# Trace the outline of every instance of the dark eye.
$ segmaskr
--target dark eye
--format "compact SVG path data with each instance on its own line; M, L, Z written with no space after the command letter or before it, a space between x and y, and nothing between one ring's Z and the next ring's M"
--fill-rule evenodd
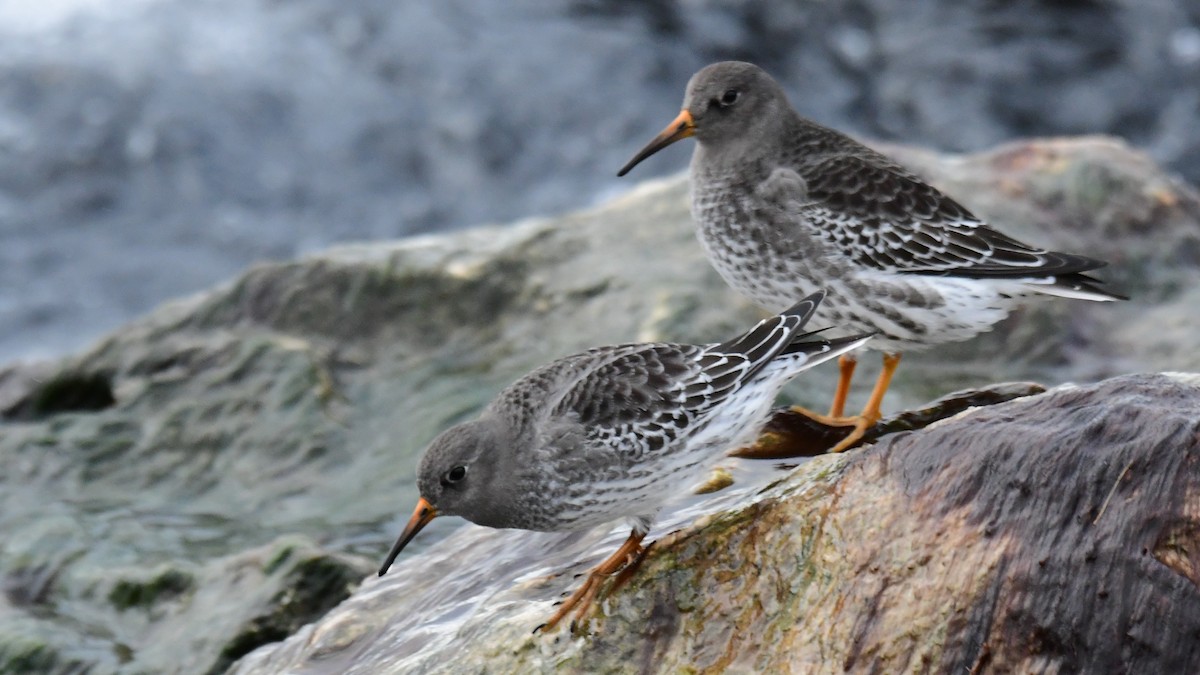
M735 89L729 89L724 92L719 100L720 105L723 107L728 107L734 105L738 100L740 96L740 92Z
M445 474L442 482L446 485L457 483L461 481L465 478L467 471L465 466L455 466Z

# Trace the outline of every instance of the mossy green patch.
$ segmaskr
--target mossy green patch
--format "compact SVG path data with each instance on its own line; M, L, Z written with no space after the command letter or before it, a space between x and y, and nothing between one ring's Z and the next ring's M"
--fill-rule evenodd
M14 638L10 637L6 641L0 642L0 672L15 674L52 672L60 661L59 653L51 646L43 642L31 639Z
M124 610L139 607L149 607L161 601L177 597L193 588L196 581L191 574L177 569L167 569L147 580L142 581L128 580L121 580L116 583L108 595L108 601L120 610Z
M34 388L25 398L4 412L7 418L21 420L34 420L66 412L90 412L102 410L113 406L116 402L110 374L95 372L63 371Z
M267 611L246 623L243 629L223 646L218 661L210 672L216 673L224 672L233 662L262 645L285 639L300 627L315 620L349 596L361 576L360 572L336 557L319 555L297 560L289 571L283 589L273 597ZM295 546L282 547L264 566L264 571L269 574L274 573L290 560L295 560Z
M263 573L266 575L274 574L285 562L287 562L297 547L291 545L287 545L282 547L267 561L263 567Z
M290 635L291 631L285 624L277 623L274 616L261 616L250 622L222 648L217 661L207 673L214 675L225 672L236 661L243 656L265 644L281 641Z

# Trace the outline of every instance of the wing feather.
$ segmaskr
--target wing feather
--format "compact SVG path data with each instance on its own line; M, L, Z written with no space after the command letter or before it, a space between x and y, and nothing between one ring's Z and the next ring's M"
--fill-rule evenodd
M573 420L592 441L636 454L660 449L675 440L683 429L724 401L756 375L768 363L790 347L824 295L820 293L805 299L784 313L761 321L753 329L726 343L704 346L658 343L599 348L578 356L573 366L575 377L551 411L551 415Z
M782 177L778 168L767 181L775 184L764 192L783 208L815 228L823 239L845 248L856 262L864 266L888 272L980 278L989 277L1046 277L1081 273L1104 266L1104 262L1083 256L1051 251L1022 243L986 225L963 206L890 160L869 151L856 154L838 153L821 158L805 171L807 179ZM780 193L792 190L785 199Z

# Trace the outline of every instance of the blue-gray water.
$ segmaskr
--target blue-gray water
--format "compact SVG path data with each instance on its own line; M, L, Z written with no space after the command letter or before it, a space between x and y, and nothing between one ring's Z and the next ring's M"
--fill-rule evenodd
M674 116L689 73L715 59L755 60L784 80L798 108L811 117L854 133L951 150L972 150L1026 135L1101 133L1119 134L1195 182L1200 176L1200 3L1153 0L1002 3L892 0L767 2L582 0L469 2L166 0L0 0L0 361L49 356L78 348L165 299L206 288L258 260L290 258L344 240L378 239L574 209L628 188L613 173L636 148ZM679 147L638 167L632 181L685 167L688 149Z

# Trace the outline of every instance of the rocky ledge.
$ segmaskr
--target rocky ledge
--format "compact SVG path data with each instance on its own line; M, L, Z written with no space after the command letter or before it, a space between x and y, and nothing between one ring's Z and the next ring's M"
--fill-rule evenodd
M557 595L580 581L570 574L530 575L543 548L531 534L464 532L432 553L409 560L390 578L367 582L355 596L277 648L260 650L238 665L236 673L569 672L1196 672L1200 656L1200 375L1122 376L1089 386L1066 385L1049 392L965 413L921 431L893 434L859 452L818 457L732 505L720 505L658 541L634 576L573 634L530 634ZM491 569L511 587L463 602L464 569ZM501 541L526 553L528 565L490 565L488 550Z
M1119 662L1138 672L1196 670L1196 386L1186 377L1121 373L1200 370L1200 197L1111 138L1024 141L978 155L948 157L902 148L889 149L998 226L1021 238L1110 260L1103 274L1135 299L1115 306L1054 300L1029 307L981 339L905 359L886 404L891 411L919 408L949 391L1000 381L1099 382L999 403L986 396L956 399L993 404L932 429L923 413L897 418L910 433L886 435L865 449L790 465L730 459L733 486L702 497L682 494L651 535L660 541L633 579L601 606L582 635L529 636L556 598L624 535L616 531L553 535L495 531L436 520L382 581L370 576L415 501L414 468L419 451L438 430L471 414L501 387L547 359L600 343L661 339L706 341L752 324L759 312L729 291L705 263L692 231L682 178L649 184L594 212L391 243L341 247L305 260L256 267L224 287L162 307L76 357L0 370L0 528L0 672L223 672L332 671L398 672L471 663L510 667L765 669L787 665L833 670L1084 669ZM795 403L826 404L836 369L809 372L785 393ZM875 375L867 358L858 381L865 388Z

